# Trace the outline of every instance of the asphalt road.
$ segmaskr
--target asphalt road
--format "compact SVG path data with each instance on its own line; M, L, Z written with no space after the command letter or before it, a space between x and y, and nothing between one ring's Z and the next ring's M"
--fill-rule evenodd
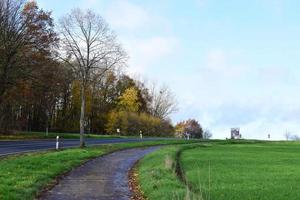
M56 140L26 140L24 141L0 141L0 156L29 152L55 149L56 144ZM93 145L109 144L120 143L132 142L149 141L162 140L162 138L143 138L142 140L138 138L116 138L112 139L86 139L86 145L90 146ZM79 145L79 139L61 139L60 142L60 148L78 147Z

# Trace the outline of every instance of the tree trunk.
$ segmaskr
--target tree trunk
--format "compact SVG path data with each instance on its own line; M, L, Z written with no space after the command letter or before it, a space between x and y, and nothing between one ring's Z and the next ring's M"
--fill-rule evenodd
M49 126L49 112L46 108L46 136L48 136Z
M85 121L85 102L86 104L85 99L85 87L83 84L81 87L81 106L80 123L80 146L81 148L85 147L84 135Z

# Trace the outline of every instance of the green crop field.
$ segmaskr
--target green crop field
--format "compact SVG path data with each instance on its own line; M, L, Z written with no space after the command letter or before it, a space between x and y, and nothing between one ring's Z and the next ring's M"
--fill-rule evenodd
M249 199L272 200L277 199L296 200L300 199L300 143L263 143L261 144L246 144L224 145L215 145L211 147L203 148L198 148L187 150L182 153L180 163L188 181L192 186L193 190L199 194L205 199L232 199L230 200Z
M180 198L191 199L218 200L222 199L239 200L257 199L264 200L300 200L300 143L292 142L279 142L267 143L257 142L234 144L223 142L215 142L207 145L193 145L195 148L186 148L186 145L174 148L164 148L147 156L141 161L139 169L139 180L145 195L150 199L155 199L159 198L168 199L174 199L174 194L179 194ZM178 157L178 162L186 182L182 181L179 184L180 178L175 172L175 167L171 170L166 167L167 159L171 158L175 164L175 155L180 149L182 154ZM148 169L152 173L147 173ZM166 183L169 183L168 187Z

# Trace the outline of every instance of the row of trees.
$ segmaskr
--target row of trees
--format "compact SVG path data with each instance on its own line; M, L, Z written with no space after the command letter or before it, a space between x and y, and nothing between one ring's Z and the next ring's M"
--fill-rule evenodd
M39 131L48 130L70 132L81 131L81 146L84 146L83 134L87 131L94 133L115 133L116 128L120 128L123 134L135 134L140 131L146 134L151 135L160 133L171 134L174 130L168 118L170 114L176 110L176 103L172 94L167 87L148 86L143 82L135 80L122 72L128 60L128 56L118 41L116 36L102 17L90 11L74 10L59 20L59 24L55 30L51 13L39 8L35 1L13 0L0 0L0 131L5 134L15 130Z

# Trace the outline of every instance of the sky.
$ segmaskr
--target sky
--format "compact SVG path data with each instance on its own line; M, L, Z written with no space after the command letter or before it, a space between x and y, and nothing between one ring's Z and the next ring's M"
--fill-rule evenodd
M249 139L266 139L269 133L274 140L283 139L286 132L300 135L300 14L299 10L300 1L294 0L167 0L157 1L153 0L37 0L39 7L53 12L53 17L57 20L73 8L91 9L102 16L117 34L120 41L130 57L127 72L135 76L164 85L168 85L176 96L178 103L179 111L171 116L173 123L190 118L196 118L203 127L208 129L213 133L213 137L222 139L230 136L230 128L240 127L242 136Z

